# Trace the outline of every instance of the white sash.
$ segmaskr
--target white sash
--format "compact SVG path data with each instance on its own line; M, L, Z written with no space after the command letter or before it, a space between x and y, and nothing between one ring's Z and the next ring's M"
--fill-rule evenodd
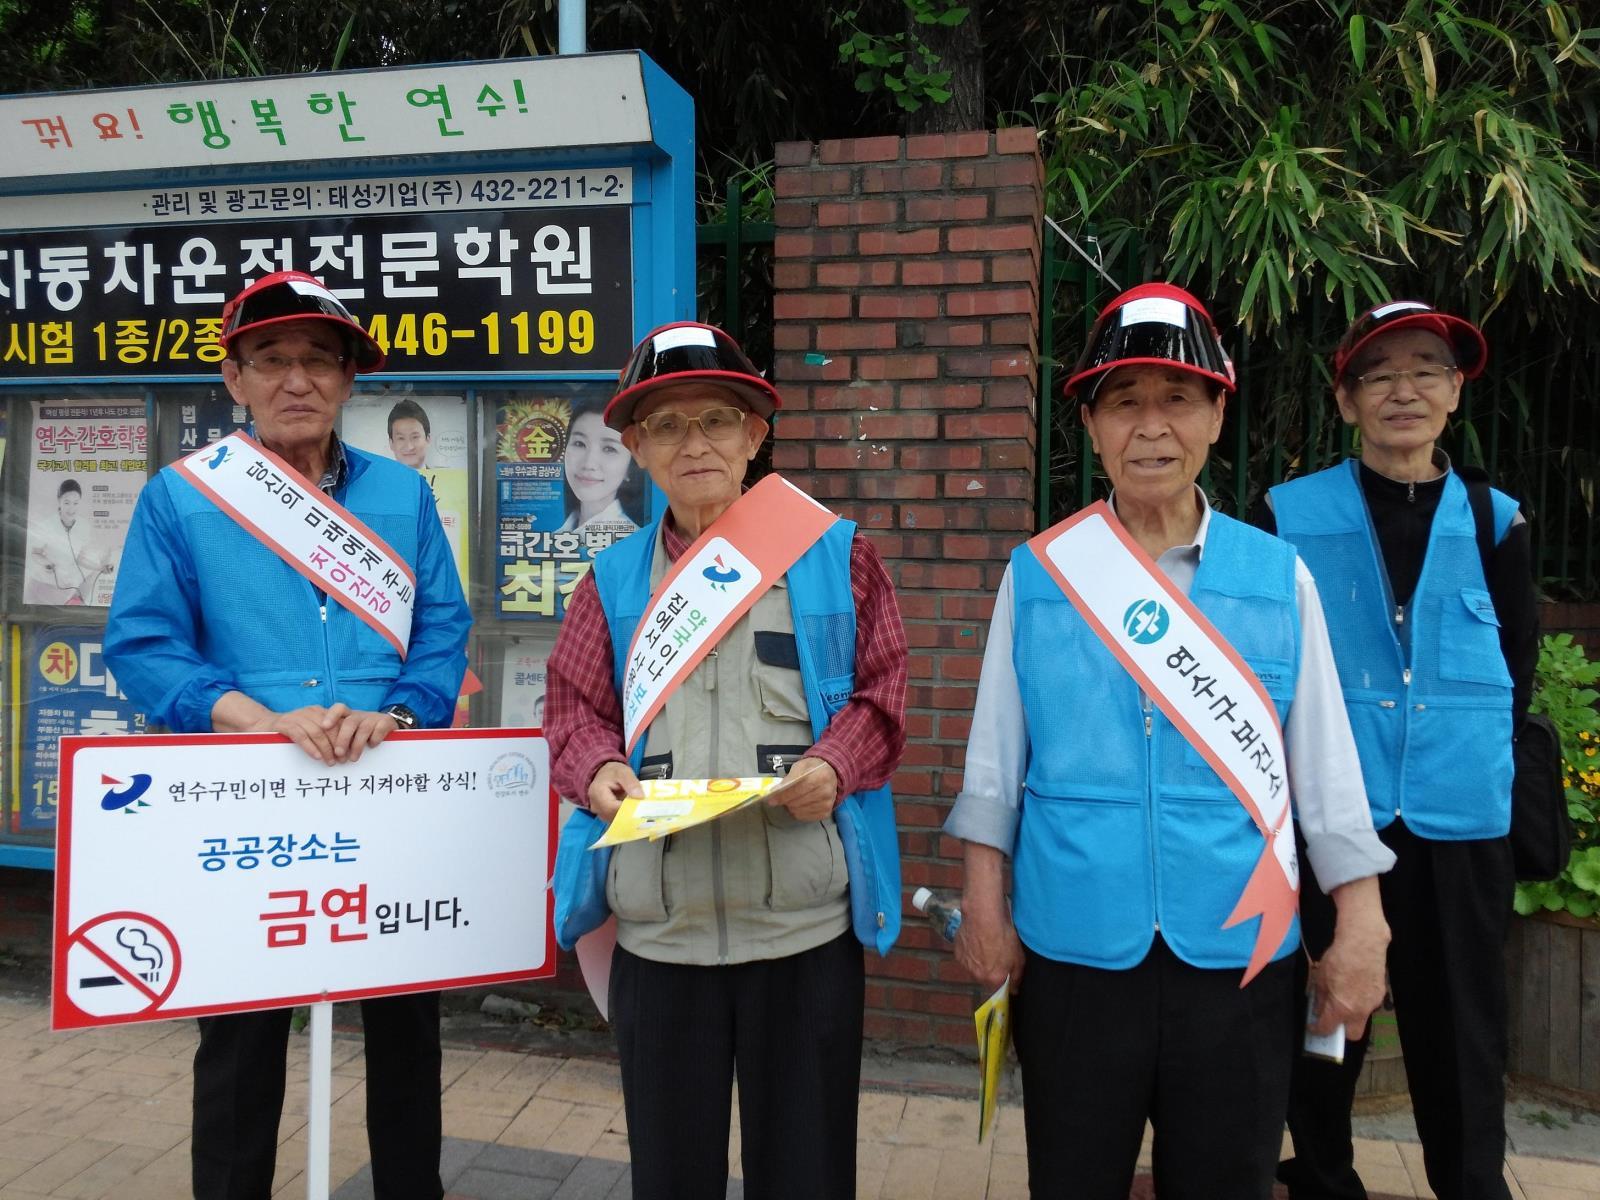
M1102 501L1029 540L1029 547L1087 623L1138 684L1228 786L1267 842L1261 857L1224 929L1260 914L1262 920L1244 982L1248 983L1279 948L1297 909L1298 876L1284 744L1276 708L1258 678L1211 622L1168 580Z
M408 651L416 584L413 570L362 522L314 486L286 462L241 431L180 459L174 466L193 485L260 542L389 642L403 659Z
M655 592L630 644L622 691L625 744L628 753L673 692L744 613L815 544L838 517L778 475L770 474L739 498L673 563Z

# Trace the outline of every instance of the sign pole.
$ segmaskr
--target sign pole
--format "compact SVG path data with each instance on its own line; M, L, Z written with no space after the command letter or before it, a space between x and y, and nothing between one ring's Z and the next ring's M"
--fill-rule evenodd
M329 1149L331 1114L331 1040L332 1002L324 1000L310 1005L310 1041L307 1168L307 1200L328 1200L330 1168Z

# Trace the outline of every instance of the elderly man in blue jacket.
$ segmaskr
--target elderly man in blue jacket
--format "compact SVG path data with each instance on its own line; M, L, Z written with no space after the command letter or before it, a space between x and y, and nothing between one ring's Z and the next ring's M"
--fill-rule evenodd
M177 732L279 732L324 765L355 761L397 729L449 726L463 673L470 614L427 482L404 465L366 455L337 439L333 426L358 372L381 368L384 352L319 280L301 272L278 272L249 285L223 309L223 379L231 394L251 415L254 440L327 498L370 531L415 575L406 640L358 615L346 596L315 584L263 539L248 510L226 511L173 466L161 471L142 492L127 539L107 630L106 658L126 692L159 724ZM193 1187L198 1200L265 1200L270 1196L283 1098L290 1009L203 1018L194 1072ZM434 993L364 1001L368 1127L376 1195L382 1200L439 1200L441 1131L438 996Z

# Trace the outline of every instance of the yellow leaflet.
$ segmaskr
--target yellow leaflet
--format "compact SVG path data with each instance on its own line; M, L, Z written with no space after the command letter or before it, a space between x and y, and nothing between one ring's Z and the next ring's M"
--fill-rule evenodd
M974 1015L979 1055L980 1078L981 1082L978 1139L980 1144L992 1129L998 1105L998 1088L1010 1031L1009 975L996 992L980 1005Z
M649 838L653 840L721 817L757 802L783 782L779 776L759 776L742 778L642 780L643 798L627 798L604 835L591 845L592 849Z

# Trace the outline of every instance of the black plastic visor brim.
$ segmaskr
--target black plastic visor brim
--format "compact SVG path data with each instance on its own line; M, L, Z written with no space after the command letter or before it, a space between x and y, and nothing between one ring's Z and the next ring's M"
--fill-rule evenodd
M684 345L653 353L642 363L639 375L629 383L642 383L658 377L698 372L715 371L743 375L752 374L751 365L740 356L724 352L721 346Z
M223 337L229 337L238 330L260 323L295 317L328 317L357 325L350 311L335 299L326 296L298 291L286 284L264 289L247 297L235 310Z
M1164 322L1141 322L1131 325L1109 324L1101 331L1074 372L1075 376L1123 361L1156 359L1188 365L1224 378L1228 375L1227 366L1207 329L1203 335L1190 326L1181 328Z

